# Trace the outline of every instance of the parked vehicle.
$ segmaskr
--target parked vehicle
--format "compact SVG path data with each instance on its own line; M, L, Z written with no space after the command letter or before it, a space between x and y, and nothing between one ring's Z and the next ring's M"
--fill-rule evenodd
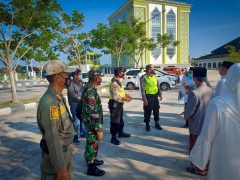
M130 69L126 71L125 78L123 81L123 85L127 88L131 90L136 89L134 88L139 88L139 86L137 82L137 74L141 71L138 69ZM158 77L158 81L160 85L160 87L162 91L166 91L174 87L175 87L176 84L173 77L167 77L163 75L156 73L157 77Z
M89 79L88 77L88 73L84 72L83 72L80 77L81 80L85 83L87 83ZM102 78L104 75L102 72L101 74Z
M160 74L159 75L173 78L176 83L176 84L180 83L180 76L179 75L175 75L169 74L166 72L156 69L154 69L156 74Z
M181 69L174 66L167 66L169 67L165 67L164 66L163 71L165 71L170 74L177 75L181 75L182 74L182 70Z

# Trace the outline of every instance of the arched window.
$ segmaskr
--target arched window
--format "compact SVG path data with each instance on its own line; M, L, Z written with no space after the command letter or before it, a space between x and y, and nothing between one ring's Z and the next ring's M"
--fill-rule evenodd
M219 62L218 64L218 68L221 68L222 64L222 62Z
M202 67L202 65L203 64L199 63L199 67Z
M213 64L209 63L208 64L208 69L211 69L211 65Z
M161 34L161 14L159 10L157 9L159 8L155 8L151 13L151 32L152 38L156 41L158 33L159 34ZM151 51L151 55L156 59L160 56L161 52L161 48L159 47L157 47Z
M206 63L203 63L203 67L206 68Z
M216 62L213 63L213 68L216 68Z
M176 15L172 9L167 13L167 33L170 37L172 42L174 42L176 39ZM176 48L171 43L167 48L167 55L168 55L170 59L174 56L176 52Z

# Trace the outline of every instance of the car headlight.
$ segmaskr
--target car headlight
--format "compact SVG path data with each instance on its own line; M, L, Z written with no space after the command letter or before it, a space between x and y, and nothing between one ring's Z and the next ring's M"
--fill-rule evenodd
M174 78L170 77L167 78L171 81L174 81Z

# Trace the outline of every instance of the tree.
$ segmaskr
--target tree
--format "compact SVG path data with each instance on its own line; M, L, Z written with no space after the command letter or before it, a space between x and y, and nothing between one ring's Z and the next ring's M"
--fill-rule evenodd
M56 49L66 54L69 61L73 61L80 67L81 56L83 52L84 51L89 50L85 47L88 47L88 34L86 33L79 33L79 32L83 26L84 19L84 15L83 14L79 12L74 10L75 11L72 11L71 15L64 13L62 13L60 18L61 20L61 26L58 30L59 36L57 43Z
M129 25L126 21L122 21L116 24L113 24L110 26L100 23L97 25L97 29L94 29L90 31L90 45L95 48L104 49L101 51L105 54L112 54L117 57L117 66L120 66L120 63L122 55L127 46L128 41L131 36L131 29Z
M152 38L147 38L146 36L145 23L136 18L132 17L128 22L129 25L131 29L131 35L125 49L124 53L134 58L135 63L135 67L139 67L138 66L141 61L142 63L141 65L143 65L143 62L142 58L146 50L151 50L155 48L156 46L156 44Z
M54 13L58 13L61 9L60 5L57 2L57 0L48 0L44 1L40 0L5 0L4 2L0 2L0 32L1 36L0 47L0 59L3 63L10 76L10 80L12 93L12 102L15 103L19 101L17 96L15 83L14 80L14 72L17 66L19 61L32 49L39 47L47 47L51 43L54 38L52 31L57 26L59 22Z
M228 55L227 56L230 60L231 61L235 63L240 63L240 49L239 51L236 47L228 45L225 47L228 51Z

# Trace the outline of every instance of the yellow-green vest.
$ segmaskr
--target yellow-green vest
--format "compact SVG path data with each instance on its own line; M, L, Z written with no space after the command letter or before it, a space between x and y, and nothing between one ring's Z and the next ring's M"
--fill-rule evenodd
M154 76L149 76L145 75L144 77L146 81L145 86L145 90L146 94L157 94L158 92L158 81L157 77L153 75Z
M121 98L123 99L118 102L124 103L124 102L123 98L127 95L126 94L124 90L124 88L125 87L121 86L118 92L118 96L123 97ZM109 99L113 99L113 97L111 93L112 85L112 81L110 84L110 94Z

